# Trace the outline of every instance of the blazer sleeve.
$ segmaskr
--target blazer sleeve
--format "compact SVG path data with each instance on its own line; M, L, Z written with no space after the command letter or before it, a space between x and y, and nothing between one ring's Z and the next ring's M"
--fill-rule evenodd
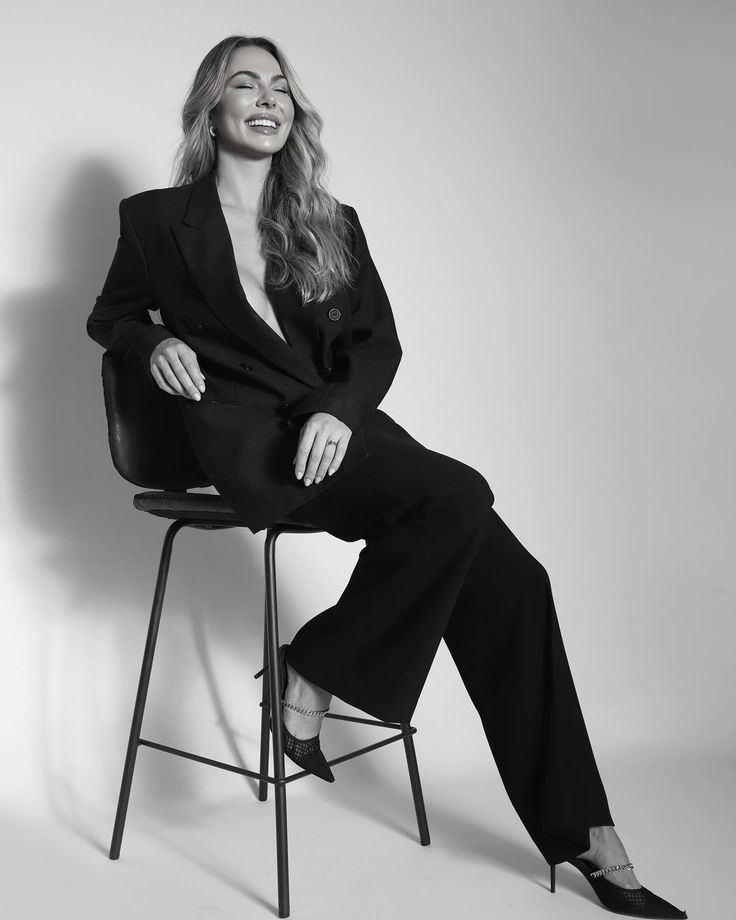
M162 325L152 322L149 311L156 309L149 275L143 251L129 215L125 198L119 204L120 231L116 250L103 287L87 320L86 327L88 335L106 349L126 357L134 356L142 362L149 380L155 383L150 371L150 355L157 344L167 338L172 337L172 333Z
M402 352L389 299L370 253L363 229L355 209L346 205L348 216L353 227L353 254L358 260L357 274L349 298L352 320L351 341L333 352L333 369L329 380L291 405L287 417L292 428L303 420L305 415L320 411L332 414L353 430L360 426L363 408L377 408L388 391L397 371L402 356Z

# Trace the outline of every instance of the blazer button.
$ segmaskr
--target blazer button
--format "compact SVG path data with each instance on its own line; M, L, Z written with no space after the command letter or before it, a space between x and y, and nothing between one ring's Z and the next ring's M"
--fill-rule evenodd
M240 366L244 369L244 370L248 372L252 371L252 366L246 365L244 364Z
M341 317L342 314L340 309L336 308L329 309L328 315L329 319L333 321L338 321Z

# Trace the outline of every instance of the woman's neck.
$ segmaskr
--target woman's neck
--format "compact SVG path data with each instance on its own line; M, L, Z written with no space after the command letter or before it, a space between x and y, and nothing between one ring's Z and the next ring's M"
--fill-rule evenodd
M216 168L216 185L222 206L232 208L245 214L254 214L258 211L262 190L271 165L271 156L255 159L246 159L241 156L233 157L219 150Z

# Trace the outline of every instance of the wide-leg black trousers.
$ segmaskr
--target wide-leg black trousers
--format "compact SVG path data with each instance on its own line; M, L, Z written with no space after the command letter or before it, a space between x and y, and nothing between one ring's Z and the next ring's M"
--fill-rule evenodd
M444 639L478 714L508 796L531 838L549 864L560 862L589 848L589 826L614 825L589 739L565 651L546 569L518 541L493 508L494 494L482 474L468 465L423 446L383 412L380 432L367 421L363 429L371 456L289 515L290 519L311 523L345 541L366 540L348 583L337 603L306 622L292 639L287 657L291 666L308 680L347 703L381 720L410 722L439 644Z

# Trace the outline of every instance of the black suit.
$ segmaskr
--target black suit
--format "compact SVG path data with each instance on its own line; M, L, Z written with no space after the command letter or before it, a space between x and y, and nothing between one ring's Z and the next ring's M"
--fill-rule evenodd
M342 700L380 719L409 722L441 640L445 641L477 711L510 800L547 862L560 862L589 848L588 826L613 824L570 672L546 570L520 543L493 509L494 495L482 474L462 462L423 446L377 406L392 383L401 355L391 310L354 209L346 206L361 267L355 292L339 292L325 304L299 308L295 298L268 291L290 345L253 312L242 293L228 232L212 175L191 186L146 192L121 202L121 235L112 268L87 325L91 335L106 348L139 355L147 370L151 348L171 332L193 346L207 379L207 394L200 404L177 396L196 453L214 485L257 531L282 516L314 524L344 541L366 540L354 571L338 603L308 620L291 640L287 659L297 672ZM292 465L300 420L320 409L340 417L353 431L345 459L336 475L308 488L294 478ZM147 308L160 306L165 328L152 325Z

